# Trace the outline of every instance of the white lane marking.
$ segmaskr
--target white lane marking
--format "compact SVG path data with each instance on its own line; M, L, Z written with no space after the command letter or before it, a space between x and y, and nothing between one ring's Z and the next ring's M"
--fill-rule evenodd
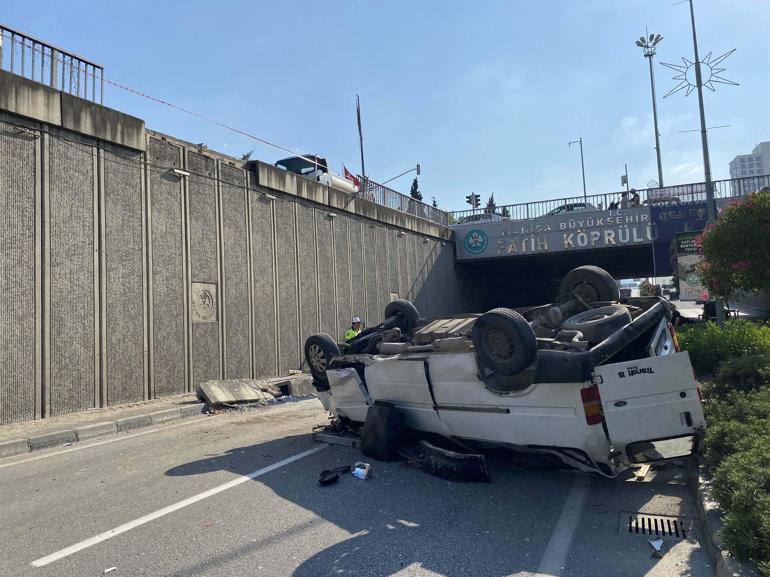
M120 434L109 439L88 444L87 442L77 446L50 453L48 453L12 462L0 464L0 469L44 459L81 450L99 446L140 436L154 433L188 425L204 421L210 418L209 416L201 418L188 419L183 422L174 424L161 424L153 426L149 429L144 431L122 435Z
M205 499L261 476L326 448L329 445L320 445L289 457L273 464L257 470L247 475L233 480L153 512L129 522L51 554L31 562L31 566L42 567L104 541L162 517Z
M561 513L543 556L536 575L555 577L560 576L576 529L587 498L590 479L587 474L578 474L568 495Z

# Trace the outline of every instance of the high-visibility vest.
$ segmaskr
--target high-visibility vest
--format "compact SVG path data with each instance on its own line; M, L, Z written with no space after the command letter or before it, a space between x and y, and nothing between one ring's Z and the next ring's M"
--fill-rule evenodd
M356 330L351 327L346 331L345 336L345 340L348 341L356 337L361 332L360 330Z

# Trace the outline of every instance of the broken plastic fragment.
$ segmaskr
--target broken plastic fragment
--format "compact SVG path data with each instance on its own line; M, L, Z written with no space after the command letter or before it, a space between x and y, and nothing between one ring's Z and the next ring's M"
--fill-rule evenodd
M352 474L359 479L364 480L371 476L371 465L368 463L360 462L356 462L353 469Z

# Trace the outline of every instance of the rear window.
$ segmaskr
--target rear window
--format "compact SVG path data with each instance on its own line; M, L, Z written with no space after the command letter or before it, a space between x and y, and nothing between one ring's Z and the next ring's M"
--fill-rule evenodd
M632 463L644 463L677 458L688 456L694 452L696 448L696 440L694 434L681 437L646 441L632 443L626 446L626 452L629 459Z

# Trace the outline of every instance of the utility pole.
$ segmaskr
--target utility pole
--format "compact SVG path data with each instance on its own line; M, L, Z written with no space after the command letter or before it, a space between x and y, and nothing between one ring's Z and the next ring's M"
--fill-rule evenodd
M582 179L584 198L584 202L588 203L587 202L587 195L586 188L585 173L583 152L583 148L582 137L581 137L576 141L572 141L568 143L568 147L572 144L579 143L580 148Z

